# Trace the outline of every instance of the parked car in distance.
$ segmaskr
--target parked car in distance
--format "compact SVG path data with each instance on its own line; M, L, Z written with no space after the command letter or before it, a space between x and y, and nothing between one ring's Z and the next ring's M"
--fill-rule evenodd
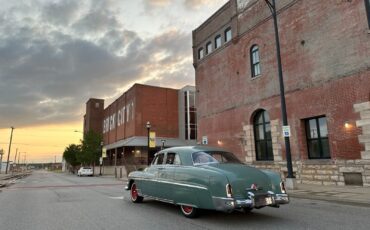
M91 167L80 167L80 169L78 171L77 175L80 176L93 176L93 171Z
M259 209L267 206L272 207L279 207L280 205L289 203L289 198L279 174L271 171L258 169L244 164L236 158L233 154L222 149L202 146L188 146L184 147L175 147L162 150L156 154L151 165L144 170L131 172L128 176L128 181L125 189L130 191L132 202L137 203L142 202L146 197L161 201L178 205L184 216L189 217L196 217L198 209L207 209L228 212L235 210L242 210L248 212L255 208Z

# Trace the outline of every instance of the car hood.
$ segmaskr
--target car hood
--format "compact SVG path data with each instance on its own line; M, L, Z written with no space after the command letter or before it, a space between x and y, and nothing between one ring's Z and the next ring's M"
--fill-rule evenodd
M269 177L262 171L256 168L249 166L241 164L210 164L202 166L203 167L212 170L217 171L225 175L228 179L230 184L231 184L234 196L238 196L245 197L248 191L250 191L256 194L261 193L265 193L268 191L273 190L272 186L272 182ZM256 190L250 190L252 185L252 184L256 184L258 189Z

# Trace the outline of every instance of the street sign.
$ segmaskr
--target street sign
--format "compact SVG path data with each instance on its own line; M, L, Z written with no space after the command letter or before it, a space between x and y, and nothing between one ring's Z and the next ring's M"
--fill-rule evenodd
M99 160L100 165L102 165L103 161L103 157L100 157Z
M290 137L291 135L290 126L282 126L283 136L284 137Z
M208 140L207 136L203 136L202 139L202 144L204 145L208 145Z

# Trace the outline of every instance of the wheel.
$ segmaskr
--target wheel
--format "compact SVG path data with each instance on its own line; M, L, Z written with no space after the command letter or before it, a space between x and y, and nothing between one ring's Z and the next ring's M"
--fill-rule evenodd
M131 201L134 203L139 203L143 201L143 197L138 195L138 193L137 188L135 183L132 183L130 192L131 196Z
M191 207L192 206L181 205L180 208L182 212L183 215L188 218L195 218L197 216L198 212L197 208Z

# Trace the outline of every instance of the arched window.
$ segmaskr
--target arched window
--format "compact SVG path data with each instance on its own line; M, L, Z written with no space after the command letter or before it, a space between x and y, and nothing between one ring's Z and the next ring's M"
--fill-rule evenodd
M273 159L272 143L271 134L271 128L270 121L268 113L264 110L261 110L255 115L254 120L254 136L255 140L256 160L259 161L272 161Z
M225 30L224 34L225 38L225 43L230 41L232 37L232 34L231 27L229 27Z
M199 48L198 51L198 59L202 59L204 56L204 52L203 48Z
M209 41L206 45L206 55L210 54L212 51L212 43L210 42Z
M251 68L252 78L257 76L261 74L260 62L259 47L257 45L253 45L251 48L250 52Z
M215 49L219 48L220 46L221 48L221 35L217 35L215 38Z

